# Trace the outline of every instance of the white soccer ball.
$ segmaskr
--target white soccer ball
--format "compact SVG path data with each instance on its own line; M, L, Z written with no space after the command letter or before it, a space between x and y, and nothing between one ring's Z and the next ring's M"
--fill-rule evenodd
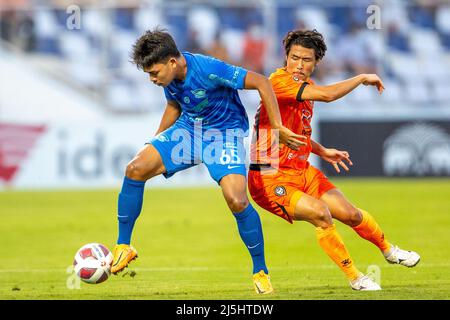
M76 275L84 282L92 284L97 284L103 282L108 279L113 258L112 254L106 246L98 243L90 243L81 247L76 253L73 264Z

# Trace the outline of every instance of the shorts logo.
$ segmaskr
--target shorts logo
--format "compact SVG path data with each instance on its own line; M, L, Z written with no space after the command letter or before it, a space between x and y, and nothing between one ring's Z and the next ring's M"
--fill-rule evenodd
M275 195L280 196L285 196L286 194L286 190L284 186L277 186L274 191Z
M162 134L161 134L157 136L157 139L162 142L166 142L169 141L169 138L166 136Z

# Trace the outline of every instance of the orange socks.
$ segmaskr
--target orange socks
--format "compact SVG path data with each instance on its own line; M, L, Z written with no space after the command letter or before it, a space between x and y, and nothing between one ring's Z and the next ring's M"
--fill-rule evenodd
M361 274L354 265L352 260L345 246L341 237L336 230L335 224L327 228L316 227L316 233L319 244L328 255L339 267L345 274L349 280L354 280ZM372 216L367 212L360 209L363 219L359 225L353 228L360 236L376 245L383 252L390 250L390 245L384 237L384 234L379 226Z
M342 239L336 230L335 224L327 228L316 227L316 234L319 244L328 255L341 269L345 274L349 280L357 279L360 273L357 268L353 264L353 262L344 244Z
M362 222L357 226L353 228L361 237L371 242L377 246L383 253L390 249L390 245L385 238L384 234L379 226L373 217L367 212L363 210L359 209L362 214L363 218Z

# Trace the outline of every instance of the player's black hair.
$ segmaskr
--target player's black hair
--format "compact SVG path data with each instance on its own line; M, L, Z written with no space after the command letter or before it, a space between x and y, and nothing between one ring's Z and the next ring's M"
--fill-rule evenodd
M133 63L140 69L148 68L157 63L167 63L168 60L173 57L178 58L181 54L177 47L175 42L171 35L164 29L158 27L153 30L146 31L135 43L132 48L131 58Z
M288 55L290 50L293 45L299 45L306 48L313 49L315 53L315 57L317 61L321 60L325 55L327 48L322 34L315 29L313 30L296 30L288 32L283 40L283 44L285 49L286 56Z

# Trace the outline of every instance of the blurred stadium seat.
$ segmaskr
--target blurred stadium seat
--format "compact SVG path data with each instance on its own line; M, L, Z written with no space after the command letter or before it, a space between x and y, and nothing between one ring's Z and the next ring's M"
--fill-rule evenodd
M404 99L404 95L401 84L397 81L394 81L390 79L386 79L388 80L384 80L384 84L387 89L388 90L385 90L381 96L382 99L388 102L398 102L403 100Z
M414 28L409 33L410 37L409 41L412 49L417 54L426 56L431 59L430 54L439 54L443 52L443 49L441 45L438 33L435 30L429 29Z
M329 38L332 36L333 28L329 21L325 11L317 7L307 7L309 6L303 7L303 6L298 8L295 15L297 21L303 23L306 28L311 29L315 29L319 30L323 34L325 38Z
M448 103L450 100L450 92L448 82L444 82L438 81L433 85L432 94L432 95L436 100L436 101L440 102L443 104Z
M35 32L37 36L37 51L45 53L56 54L60 53L58 42L56 37L58 32L59 28L56 17L51 10L44 9L40 9L35 11L33 17L35 28Z
M392 52L388 54L388 57L391 69L393 72L395 77L400 80L407 81L410 79L417 79L421 77L421 71L417 59L414 55L410 54L396 53Z
M65 58L71 61L82 60L86 60L93 57L94 52L92 52L88 37L86 33L76 32L72 32L68 30L58 32L58 41L59 49Z
M83 30L88 34L93 37L98 41L101 41L102 36L106 34L112 30L112 25L109 18L108 14L109 14L107 10L95 9L86 9L83 14Z
M411 102L422 103L428 107L429 98L431 95L431 91L429 90L429 86L427 82L420 79L416 79L412 78L406 82L404 99L411 101Z
M2 40L27 52L35 57L47 56L67 66L64 77L92 89L97 90L111 110L148 111L160 110L161 93L144 89L145 85L138 83L147 80L128 62L132 44L141 33L158 25L167 28L174 36L181 50L190 50L229 57L230 62L250 68L260 68L254 65L255 60L248 56L254 54L246 45L249 30L266 30L267 26L275 26L276 40L264 35L260 51L268 49L263 61L266 75L283 63L283 52L281 41L287 31L294 28L314 28L323 33L329 48L322 68L317 74L319 82L351 76L360 72L376 72L382 74L388 86L382 101L397 101L406 94L412 102L421 103L426 99L440 103L446 102L448 95L446 90L450 85L450 5L424 2L412 3L398 0L385 3L382 12L383 29L379 32L367 29L365 23L368 15L366 10L371 1L349 2L348 6L341 1L316 2L312 1L287 1L271 3L273 14L268 15L263 6L257 7L252 3L239 3L232 1L215 1L213 5L206 5L201 2L179 1L126 1L118 5L102 4L98 1L85 1L87 7L82 7L81 30L70 30L66 28L66 1L45 1L27 11L1 8ZM349 103L376 98L364 89L348 97ZM153 99L147 103L137 103L136 97ZM218 42L224 47L215 52Z

